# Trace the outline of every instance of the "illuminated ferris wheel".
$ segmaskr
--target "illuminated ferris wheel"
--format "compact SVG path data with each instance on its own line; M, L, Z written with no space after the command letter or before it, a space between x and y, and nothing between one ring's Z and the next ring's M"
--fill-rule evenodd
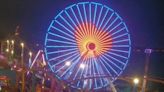
M108 85L112 82L117 79L118 76L122 73L126 66L130 55L131 45L130 36L126 25L122 18L113 10L107 6L99 3L91 2L83 2L74 4L66 8L59 13L52 21L50 25L46 34L45 45L45 53L47 61L51 69L56 77L68 83L72 87L82 89L86 88L87 89L98 89L104 87ZM75 81L71 84L70 81ZM109 76L107 78L102 76Z

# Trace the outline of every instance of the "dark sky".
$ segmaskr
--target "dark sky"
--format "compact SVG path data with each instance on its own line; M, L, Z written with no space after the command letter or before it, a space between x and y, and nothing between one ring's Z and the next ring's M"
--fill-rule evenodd
M26 40L33 39L34 42L42 43L44 39L44 35L51 21L54 17L56 15L63 9L67 6L73 3L77 3L77 0L58 0L60 1L54 0L34 0L36 1L30 0L16 0L12 1L8 0L1 0L0 3L0 38L4 38L5 36L14 31L17 25L20 25L22 33L24 39ZM91 1L95 1L108 5L121 15L127 24L130 31L133 42L134 47L155 47L159 48L160 47L164 47L164 40L160 40L163 38L164 34L164 6L162 0L89 0Z
M56 15L67 6L71 4L79 2L76 0L1 0L0 3L0 39L3 39L10 34L14 33L15 30L17 25L20 25L21 35L21 36L27 43L31 44L38 43L42 46L44 42L45 34L49 25L51 21L55 16ZM107 5L119 13L126 23L129 29L131 35L132 43L132 47L133 49L138 48L164 48L164 1L160 0L88 0L91 1L95 1ZM164 77L164 53L153 53L151 57L150 71L150 75L155 76ZM136 72L141 72L143 68L139 68L144 66L144 62L143 62L145 57L143 53L138 53L132 52L132 54L129 65L128 64L127 72L131 70L132 68L136 68ZM81 1L85 1L83 0L78 0Z

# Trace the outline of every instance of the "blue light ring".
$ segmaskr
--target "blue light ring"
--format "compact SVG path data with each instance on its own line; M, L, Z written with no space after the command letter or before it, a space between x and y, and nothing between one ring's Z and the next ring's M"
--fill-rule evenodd
M100 5L102 7L102 4L99 4L99 3L94 3L93 2L89 4L92 4L93 3L93 4ZM72 5L68 7L65 10L69 8L71 8L76 5ZM131 46L129 47L129 51L131 51ZM110 9L112 12L113 10L111 10L111 8L108 7L108 9ZM130 57L130 53L129 53L128 58ZM130 37L128 33L128 36L130 40ZM129 44L131 44L131 41L129 41ZM122 21L122 18L119 16L119 18L121 18ZM56 16L56 18L60 15ZM62 12L58 13L61 14ZM116 13L116 15L119 15ZM122 73L122 70L120 74ZM128 62L125 63L127 64ZM125 65L125 67L127 66ZM81 3L84 4L84 3ZM126 29L127 29L127 26ZM76 88L77 86L75 87ZM46 39L46 40L48 40ZM127 60L128 61L128 59ZM128 31L128 30L127 30ZM46 43L46 42L45 42ZM46 44L45 44L46 45ZM46 48L45 48L46 49ZM47 51L46 51L47 52Z

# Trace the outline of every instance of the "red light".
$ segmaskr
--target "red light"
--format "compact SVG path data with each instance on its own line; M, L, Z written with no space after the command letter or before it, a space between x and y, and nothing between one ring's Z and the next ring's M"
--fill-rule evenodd
M94 50L96 47L95 43L88 43L87 45L87 49L92 50Z

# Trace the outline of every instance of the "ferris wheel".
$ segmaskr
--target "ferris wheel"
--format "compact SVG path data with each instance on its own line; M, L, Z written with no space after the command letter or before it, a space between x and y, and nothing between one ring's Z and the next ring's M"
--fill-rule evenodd
M128 62L130 56L131 48L131 42L130 37L127 26L123 20L119 15L119 14L112 9L105 5L99 3L91 2L79 2L81 3L74 4L67 7L58 14L52 21L50 25L46 34L45 43L45 53L46 59L51 69L55 76L61 80L65 81L69 85L74 88L82 89L86 88L87 89L98 89L104 87L108 85L112 82L117 79L118 76L122 73L126 66ZM71 84L70 81L75 81ZM109 76L108 78L102 76Z

